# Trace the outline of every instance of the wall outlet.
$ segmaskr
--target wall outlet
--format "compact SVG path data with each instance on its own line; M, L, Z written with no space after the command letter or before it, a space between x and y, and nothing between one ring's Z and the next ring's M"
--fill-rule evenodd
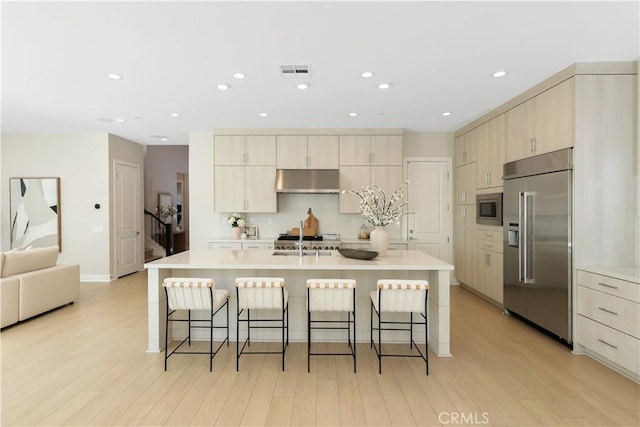
M273 219L272 218L268 218L268 224L272 224L273 223Z

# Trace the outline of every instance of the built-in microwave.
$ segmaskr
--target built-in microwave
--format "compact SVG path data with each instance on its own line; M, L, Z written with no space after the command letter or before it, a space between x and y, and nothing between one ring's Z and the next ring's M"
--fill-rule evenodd
M478 194L476 197L476 223L479 224L500 226L503 224L502 217L503 210L502 206L503 198L503 193L492 193L488 194Z

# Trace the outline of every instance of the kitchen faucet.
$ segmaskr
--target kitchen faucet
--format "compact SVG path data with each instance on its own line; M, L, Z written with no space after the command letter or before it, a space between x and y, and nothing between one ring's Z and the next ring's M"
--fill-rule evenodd
M304 225L304 221L301 220L300 222L299 235L299 243L298 241L299 249L299 256L302 257L303 255L303 235Z

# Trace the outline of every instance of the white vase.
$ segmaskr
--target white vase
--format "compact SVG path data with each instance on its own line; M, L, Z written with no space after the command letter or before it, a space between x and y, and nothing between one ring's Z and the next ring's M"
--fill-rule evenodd
M232 227L232 232L234 239L239 240L241 235L242 230L241 227Z
M369 237L372 250L378 252L378 256L385 256L387 252L389 244L389 235L387 231L383 227L377 226L371 232Z

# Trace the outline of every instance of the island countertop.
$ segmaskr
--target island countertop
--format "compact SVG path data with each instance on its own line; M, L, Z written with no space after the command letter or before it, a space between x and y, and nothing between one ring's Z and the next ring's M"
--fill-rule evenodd
M343 257L338 251L321 251L330 255L283 256L273 255L274 249L235 250L231 249L202 249L183 252L145 264L148 274L148 352L158 352L163 348L166 305L165 293L161 291L163 280L168 277L214 277L216 288L230 290L230 312L234 313L236 309L235 293L233 285L235 277L247 276L252 277L265 276L285 278L289 292L289 300L291 323L289 334L292 341L306 341L306 288L304 284L308 277L348 277L357 281L356 302L359 320L358 329L359 342L368 342L369 329L370 292L375 290L377 280L381 278L414 279L427 279L431 287L429 294L429 346L436 355L445 357L450 356L450 272L455 268L450 264L417 250L394 250L372 260L361 260ZM400 332L388 331L391 335L391 341L406 340L406 336L399 337ZM269 331L264 331L264 335L256 335L255 340L270 340ZM235 336L236 325L230 321L231 336ZM181 332L171 330L170 335Z
M153 261L144 265L148 269L160 268L165 269L237 269L320 270L446 270L450 271L455 268L450 264L417 250L404 250L389 251L386 256L376 258L372 260L361 260L344 257L336 251L331 251L331 255L308 255L301 257L296 255L282 256L273 255L274 250L251 249L247 250L214 250L206 249L182 252L169 257Z

